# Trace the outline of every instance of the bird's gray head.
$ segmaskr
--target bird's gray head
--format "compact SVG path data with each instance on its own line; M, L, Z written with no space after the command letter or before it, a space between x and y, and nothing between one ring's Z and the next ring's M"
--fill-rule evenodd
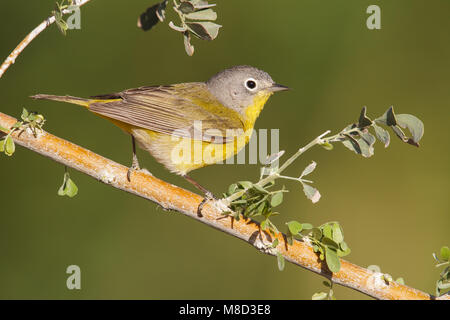
M239 112L241 112L247 107L253 104L255 97L261 97L262 99L266 99L274 92L288 89L287 87L275 83L269 74L256 68L249 66L236 66L222 71L210 78L206 83L207 86L210 91L222 104Z

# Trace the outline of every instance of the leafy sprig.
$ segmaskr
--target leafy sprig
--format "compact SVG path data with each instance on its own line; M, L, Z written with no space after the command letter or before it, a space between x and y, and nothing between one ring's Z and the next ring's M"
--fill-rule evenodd
M370 265L366 268L369 270L375 273L382 273L383 279L388 285L391 282L395 282L402 285L405 285L405 281L403 277L399 277L394 281L392 276L390 274L381 272L381 268L377 265Z
M74 6L73 0L61 0L61 2L60 3L56 2L55 4L55 8L52 12L52 13L55 18L55 23L60 31L64 36L67 34L68 26L67 22L63 19L63 15L64 15L63 11L67 9L71 6Z
M180 2L173 0L173 10L178 16L180 21L180 25L175 25L171 20L168 24L170 28L178 32L182 33L186 52L191 57L194 53L194 47L191 43L191 35L203 40L214 40L218 35L221 25L214 23L217 18L217 14L212 8L217 4L210 4L205 0L180 0ZM165 14L168 0L165 0L148 8L145 12L141 14L138 20L138 27L147 32L160 21L163 22L167 18Z
M424 131L423 122L413 115L405 114L396 115L392 106L381 116L372 121L367 115L367 108L363 106L357 122L347 126L337 134L328 136L331 131L327 131L300 149L280 166L273 164L284 154L284 150L269 157L261 171L259 182L242 181L231 185L224 195L224 202L232 211L224 213L229 214L233 213L234 219L262 217L261 228L275 234L279 232L277 227L270 221L269 217L280 214L273 209L282 203L284 193L288 191L284 188L273 191L277 179L293 180L301 183L306 197L314 203L318 202L321 196L319 191L310 185L314 182L304 178L315 170L317 165L314 161L308 165L298 177L294 177L283 175L284 170L306 151L316 145L320 145L331 151L334 143L339 142L349 149L367 158L374 154L374 145L377 138L387 147L390 143L390 133L381 126L389 127L401 141L418 147ZM297 221L287 222L288 229L287 240L291 246L296 235L305 241L309 241L321 260L325 260L330 271L337 273L340 269L340 257L350 254L350 248L344 240L342 228L338 222L328 222L318 227L314 227L310 224L303 224ZM406 135L402 128L410 130L411 138ZM277 254L279 267L283 256Z
M270 217L278 215L279 213L272 210L283 202L283 193L288 191L283 188L279 190L269 190L275 184L270 182L270 185L265 185L262 187L257 184L254 184L249 181L240 181L229 186L228 192L224 194L224 197L229 197L238 192L241 192L245 190L244 194L237 200L230 202L229 207L232 211L226 212L230 215L233 211L233 217L238 221L242 216L246 218L251 218L262 217L261 228L264 229L268 229L273 234L278 233L279 232L275 225L270 221Z
M70 176L66 166L65 168L65 172L63 182L57 193L60 196L67 196L71 198L77 195L78 191L78 187L76 185L70 177Z
M441 247L439 256L435 253L433 253L433 258L437 261L436 268L445 267L441 272L439 278L436 283L436 297L444 294L450 290L450 249L446 246Z
M243 184L232 184L225 196L225 202L240 213L244 213L244 217L251 217L257 215L260 208L254 204L264 202L263 199L269 200L268 194L273 194L268 189L274 186L276 179L284 179L297 181L302 184L304 192L308 199L315 203L320 199L320 194L318 190L309 185L313 182L303 178L312 173L315 169L317 165L314 161L305 168L299 177L293 177L282 175L285 169L290 166L293 162L305 152L316 145L320 145L329 150L333 150L333 143L339 142L343 143L346 147L366 157L373 155L374 150L375 136L386 146L387 147L390 141L390 136L387 130L378 125L381 124L390 127L393 131L402 141L415 146L419 146L419 142L423 135L424 129L423 123L417 117L407 114L395 115L393 107L391 107L381 116L372 121L366 114L366 107L363 107L358 122L350 125L345 128L339 133L332 136L327 136L330 131L327 131L300 149L280 166L272 166L275 160L282 156L284 151L270 157L261 171L260 181L254 183L247 181ZM412 135L410 139L400 128L408 128ZM267 208L264 204L264 212L271 212L270 202L266 202ZM368 130L372 128L376 132L374 137ZM281 204L276 201L276 205Z
M322 284L326 287L328 288L328 292L320 292L316 293L312 296L312 300L336 300L336 298L334 294L333 286L333 282L331 281L323 281Z
M351 251L344 239L343 229L338 222L328 222L318 227L314 227L308 223L301 223L297 221L291 221L286 224L288 228L287 233L287 240L289 245L292 245L294 238L298 237L302 240L311 244L314 250L319 256L319 260L325 260L328 268L330 271L335 273L340 270L340 262L339 258L348 255Z
M36 138L38 133L38 132L41 131L46 119L40 114L36 112L30 112L26 109L24 107L21 116L21 120L16 122L10 129L0 127L1 134L2 133L7 135L0 139L0 152L4 153L8 156L12 156L15 151L15 144L12 135L15 131L21 132L28 129Z

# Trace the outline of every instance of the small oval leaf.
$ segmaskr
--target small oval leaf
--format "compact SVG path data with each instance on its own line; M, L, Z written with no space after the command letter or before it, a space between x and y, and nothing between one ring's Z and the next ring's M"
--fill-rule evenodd
M283 192L278 192L273 195L272 194L271 201L271 206L274 207L275 207L281 204L283 200Z
M11 136L7 136L6 140L5 141L4 151L6 155L11 156L12 156L15 151L15 144Z
M340 269L340 261L337 255L336 251L334 251L328 247L326 247L325 250L325 257L327 265L330 271L334 273L338 272Z
M201 39L206 40L213 40L217 37L219 30L222 26L212 22L204 21L206 22L190 22L186 23L187 26L190 31L195 35Z
M286 223L287 227L288 226L289 231L292 235L296 235L300 233L302 230L303 229L302 224L296 221L291 221Z

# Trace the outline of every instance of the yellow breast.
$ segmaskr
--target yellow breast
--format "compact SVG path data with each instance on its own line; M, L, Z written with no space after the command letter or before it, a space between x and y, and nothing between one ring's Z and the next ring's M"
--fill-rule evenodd
M117 125L134 136L142 148L152 154L158 162L162 163L166 168L175 173L183 175L190 171L209 165L224 161L229 158L237 154L250 140L255 122L263 108L271 93L260 93L254 99L253 104L244 109L241 119L244 126L243 134L239 135L234 141L224 144L218 144L186 138L182 138L137 127L122 123L119 121L113 121Z

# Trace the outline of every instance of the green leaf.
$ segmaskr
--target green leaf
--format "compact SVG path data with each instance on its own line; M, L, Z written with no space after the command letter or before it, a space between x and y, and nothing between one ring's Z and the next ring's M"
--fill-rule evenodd
M248 206L245 210L244 215L247 216L254 216L255 211L256 207L257 209L258 203L252 203L252 204Z
M271 244L272 248L276 248L278 246L279 242L279 240L277 239L275 239L272 244L272 246Z
M278 252L277 251L277 255L278 269L281 271L283 271L285 266L285 260L282 254Z
M24 107L21 115L21 119L25 121L26 121L29 115L29 113L27 109L25 108Z
M338 257L343 257L349 255L351 253L351 249L348 247L347 246L345 250L339 249L337 251Z
M339 248L339 244L335 242L335 241L327 237L324 237L321 242L322 244L331 248L337 251Z
M268 219L267 218L267 222L269 230L273 231L273 233L279 233L279 232L275 225Z
M61 11L59 9L52 12L55 18L55 23L62 34L65 36L68 29L68 25L67 25L66 21L64 21Z
M395 125L396 126L392 126L391 128L398 138L400 138L403 142L407 142L408 140L407 136L406 135L403 131L399 126Z
M6 138L4 147L4 151L6 155L11 156L12 156L15 151L15 144L11 136L8 135Z
M308 175L314 171L317 165L317 163L313 161L312 162L311 164L310 164L305 168L300 176L300 178L304 177L304 176Z
M443 246L440 250L440 256L442 260L447 261L450 259L450 251L449 247L445 246Z
M441 290L443 290L450 289L450 282L445 282L441 280L439 282L438 280L437 287Z
M10 130L1 126L0 127L0 131L7 134L11 131Z
M369 270L373 272L380 273L381 273L381 270L379 266L377 265L370 265L366 268Z
M340 261L338 257L337 252L333 250L328 247L326 247L325 250L325 257L327 265L330 271L334 273L338 272L340 269Z
M272 207L275 207L281 204L283 200L283 191L282 193L281 191L276 193L271 196L271 200L270 202Z
M185 17L192 20L206 20L213 21L217 19L217 13L212 9L204 9L206 10L202 10L186 14Z
M326 237L330 239L332 239L332 225L327 223L328 224L325 224L322 228L322 232L324 237Z
M216 6L216 4L209 4L207 0L189 0L191 1L182 0L182 2L191 2L197 10L208 8Z
M376 139L373 135L368 132L365 132L361 133L361 138L357 139L361 150L361 155L365 157L370 157L374 154L374 150L373 146L376 141Z
M321 292L313 294L312 299L313 300L325 300L327 298L328 294L324 292Z
M303 188L303 190L307 198L313 202L311 203L316 203L320 200L321 196L320 192L315 188L307 184L302 182Z
M194 12L195 8L194 4L188 1L183 1L185 2L181 2L178 8L181 12L186 13L184 14Z
M264 201L258 206L257 211L257 213L261 215L262 214L263 214L265 207L266 209L267 203L268 202Z
M237 183L239 183L239 185L240 185L245 189L249 189L253 187L253 183L249 181L241 181Z
M302 223L302 226L303 230L309 230L313 228L313 225L309 223Z
M302 224L296 221L291 221L286 223L287 227L288 226L289 231L292 235L296 235L300 233L302 230Z
M71 198L75 196L78 192L78 188L75 183L71 180L68 172L67 171L64 175L64 179L63 183L59 189L58 191L58 195L63 196L67 195L68 196Z
M253 188L256 190L261 193L268 194L269 192L262 187L257 184L255 184L254 183Z
M402 277L400 277L396 279L395 282L401 284L401 285L405 285L405 281L404 280Z
M20 128L23 124L23 121L18 121L10 128L12 129L16 129ZM28 120L27 118L26 120Z
M206 21L207 22L187 22L186 24L188 28L193 34L201 39L206 40L213 40L217 37L219 30L222 26L215 23Z
M399 126L403 128L407 128L411 133L413 142L418 143L421 139L423 135L424 131L424 125L422 121L416 117L412 115L408 114L398 114L400 115L396 115L397 122Z
M333 150L333 148L334 148L332 144L328 142L325 142L321 144L320 145L327 150Z
M4 152L5 148L4 150L5 142L5 140L3 139L4 140L0 140L0 152Z
M389 126L393 126L397 125L396 117L394 111L393 106L391 106L383 115L375 120L375 121L383 124Z
M346 134L345 137L348 139L343 141L342 140L343 145L349 149L349 150L353 151L358 154L360 154L362 153L361 148L358 141L353 137L350 135Z
M368 127L372 125L372 120L371 120L366 116L366 112L367 108L364 106L361 111L358 123L358 128L363 128Z
M334 223L332 227L332 238L335 242L339 244L340 243L344 240L343 234L340 226L338 223Z
M73 197L78 194L78 188L74 182L69 178L67 181L66 188L66 195L72 198Z
M268 219L266 219L262 221L260 225L261 229L264 230L267 228Z
M144 12L139 16L137 26L143 30L143 31L147 31L154 27L157 23L161 21L162 22L165 18L165 12L167 1L162 1L164 2L158 3L150 7Z
M183 33L183 37L184 41L185 50L188 56L192 56L194 53L194 47L190 42L190 34L188 31L184 31Z
M373 126L375 130L375 133L378 139L384 144L385 148L386 148L389 146L390 142L390 136L388 131L381 127L373 123Z
M340 241L339 244L341 250L345 252L345 251L349 250L349 248L346 242L344 241Z
M238 188L237 184L235 183L234 183L230 185L228 189L228 194L231 195L235 193L235 192Z
M314 239L319 240L322 238L322 232L319 228L315 227L314 227L311 232L312 232L312 235Z

